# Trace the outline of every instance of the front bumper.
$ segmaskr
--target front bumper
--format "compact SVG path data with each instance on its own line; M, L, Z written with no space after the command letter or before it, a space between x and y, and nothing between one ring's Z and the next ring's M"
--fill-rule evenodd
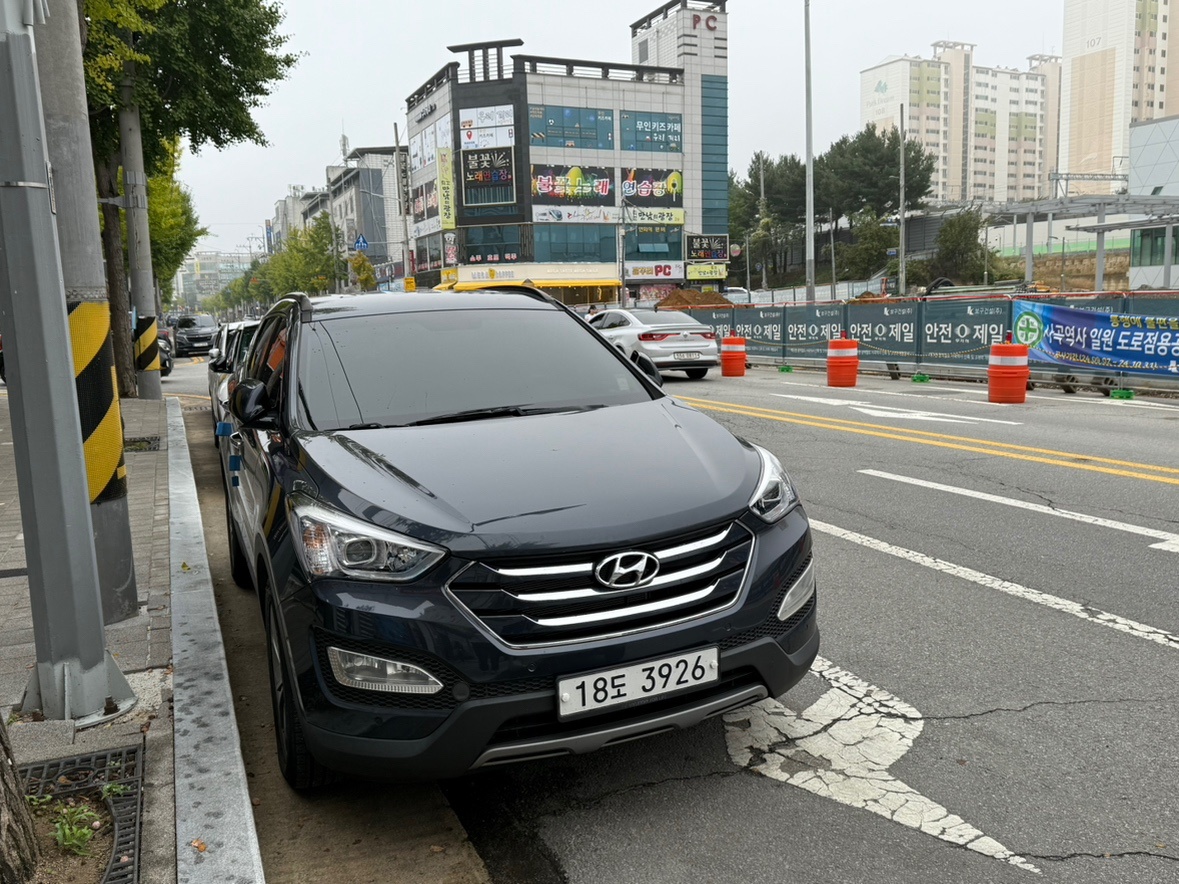
M483 766L583 752L677 728L689 727L705 719L790 689L805 675L819 648L815 596L784 622L776 614L798 571L811 554L809 529L801 510L796 510L776 525L760 530L741 599L735 606L690 622L617 639L524 650L509 648L491 639L443 597L422 592L402 598L382 588L365 595L351 582L300 585L293 574L280 605L299 701L297 705L308 748L321 764L347 774L388 779L434 779L452 777ZM720 680L687 692L562 722L557 715L556 682L561 677L711 646L719 648ZM343 687L332 676L325 649L331 645L405 661L424 668L444 684L435 695L380 694Z

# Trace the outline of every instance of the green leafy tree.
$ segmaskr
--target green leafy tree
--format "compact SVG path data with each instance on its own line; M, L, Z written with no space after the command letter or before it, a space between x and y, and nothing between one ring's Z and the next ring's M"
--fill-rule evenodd
M871 209L863 209L852 216L851 223L856 239L852 245L837 244L837 261L851 278L857 280L869 278L888 264L887 250L898 247L899 231L896 227L884 225Z
M184 137L195 151L207 145L219 148L245 141L267 143L252 115L295 63L298 57L283 51L287 38L277 32L284 17L279 4L259 0L85 0L84 57L96 174L100 198L113 199L119 197L119 108L139 107L146 170L150 178L168 159L169 146ZM110 202L103 203L103 238L112 315L124 315L129 310L118 206ZM121 395L134 395L135 387L129 337L117 322L114 340Z
M983 220L981 211L971 210L946 218L937 235L935 254L930 263L930 273L933 278L946 277L958 284L967 285L982 284L984 275L985 248L980 239ZM998 261L998 257L993 251L989 261Z
M160 287L164 303L170 302L173 279L197 241L209 231L199 223L191 195L175 178L179 163L179 143L174 143L169 154L169 162L162 164L160 173L148 178L148 209L153 271Z
M899 175L900 137L896 127L881 134L872 123L853 136L843 136L815 161L816 205L835 210L836 217L851 217L861 209L869 209L877 216L895 214L899 207ZM906 170L905 200L907 209L920 207L930 190L937 159L919 143L908 139L905 148Z

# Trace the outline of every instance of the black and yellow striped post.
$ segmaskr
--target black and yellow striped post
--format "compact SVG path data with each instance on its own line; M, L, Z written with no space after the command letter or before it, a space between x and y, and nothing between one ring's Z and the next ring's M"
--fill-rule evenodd
M158 340L159 333L155 316L139 316L134 329L133 352L140 398L157 399L161 398L159 353Z
M118 396L111 331L111 312L106 300L67 301L68 318L89 496L96 537L96 551L100 573L104 622L108 624L135 616L138 610L137 591L129 531L127 473L124 458L123 424Z

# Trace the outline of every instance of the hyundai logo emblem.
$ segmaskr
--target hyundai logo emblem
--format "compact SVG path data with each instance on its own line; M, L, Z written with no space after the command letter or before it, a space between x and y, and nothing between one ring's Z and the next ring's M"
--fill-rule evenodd
M612 555L602 560L595 568L595 577L605 587L616 590L623 590L639 588L652 582L659 572L659 560L653 555L643 552L632 551Z

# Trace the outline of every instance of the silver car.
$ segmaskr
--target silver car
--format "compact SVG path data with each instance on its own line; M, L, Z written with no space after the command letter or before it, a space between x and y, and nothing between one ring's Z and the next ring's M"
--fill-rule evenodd
M209 352L208 375L210 399L214 429L219 422L225 419L228 398L227 387L228 379L248 349L260 320L248 320L227 323L219 329L212 348ZM214 443L218 445L218 439L214 435Z
M640 353L650 358L661 371L684 371L690 379L703 379L711 368L719 364L717 340L713 329L682 312L641 309L610 309L589 318L588 323L631 359Z

